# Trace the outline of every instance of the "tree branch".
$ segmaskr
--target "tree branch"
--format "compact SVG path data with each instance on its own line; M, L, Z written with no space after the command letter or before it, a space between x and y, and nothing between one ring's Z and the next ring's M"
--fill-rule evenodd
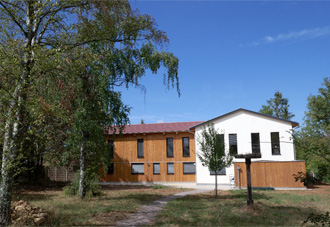
M26 37L27 34L23 27L22 26L15 17L12 13L6 6L7 5L4 5L3 1L0 1L0 5L4 8L9 15L17 26L19 27ZM7 3L6 1L5 3Z

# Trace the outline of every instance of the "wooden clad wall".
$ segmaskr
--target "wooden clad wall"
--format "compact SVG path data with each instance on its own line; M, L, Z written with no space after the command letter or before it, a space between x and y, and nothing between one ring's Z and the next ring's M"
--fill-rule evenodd
M177 133L154 133L116 136L114 140L114 157L112 161L114 164L114 175L106 175L101 178L101 181L114 181L137 182L195 182L195 174L183 174L183 163L188 162L195 162L195 152L194 137L193 133L183 132ZM131 174L131 163L144 163L144 174L142 175ZM183 153L182 138L189 137L190 157L183 157ZM144 158L138 158L137 151L137 139L144 139ZM173 138L173 157L167 157L166 142L166 138ZM160 175L153 175L153 163L160 163ZM167 163L174 163L174 174L167 174ZM107 140L111 140L113 138L108 136Z
M306 187L299 181L295 181L293 174L297 174L299 172L305 172L305 161L295 161L283 162L278 161L274 162L251 162L251 175L252 187ZM234 163L235 173L235 186L238 187L238 178L239 174L238 173L237 166L240 166L240 180L242 188L247 186L246 177L246 166L244 162L240 162L238 163Z

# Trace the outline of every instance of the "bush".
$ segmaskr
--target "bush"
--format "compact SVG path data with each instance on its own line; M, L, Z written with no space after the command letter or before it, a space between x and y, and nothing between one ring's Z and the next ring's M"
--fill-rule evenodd
M307 173L307 174L303 172L298 172L298 174L293 174L293 175L295 179L295 181L299 181L304 183L304 186L308 187L312 187L313 184L317 183L317 182L311 174Z
M96 174L87 174L86 177L86 196L88 197L97 196L101 196L102 194L100 186L96 176L94 175ZM79 180L80 176L79 172L77 173L76 173L74 178L70 184L68 186L64 187L64 194L70 196L74 196L78 195L79 191Z

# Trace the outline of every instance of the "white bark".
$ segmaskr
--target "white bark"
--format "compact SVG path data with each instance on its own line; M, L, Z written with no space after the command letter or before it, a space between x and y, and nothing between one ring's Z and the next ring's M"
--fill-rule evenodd
M85 184L86 178L86 173L85 164L86 156L85 143L85 139L83 134L82 132L82 137L80 153L80 170L79 187L79 196L82 200L85 197L86 193L86 182Z

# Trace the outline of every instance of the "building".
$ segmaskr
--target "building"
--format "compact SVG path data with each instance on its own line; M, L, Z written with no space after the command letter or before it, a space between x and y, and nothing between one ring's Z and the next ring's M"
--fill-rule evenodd
M264 187L304 187L300 182L295 182L292 175L305 170L305 163L301 161L296 161L292 132L299 123L270 116L244 109L239 109L204 122L186 122L130 125L125 128L124 132L113 137L111 131L107 137L110 151L113 157L111 165L108 169L108 173L102 177L100 181L117 182L193 182L199 184L214 184L214 174L201 164L196 154L200 149L196 140L206 125L212 122L224 140L226 151L231 151L238 154L253 153L261 153L262 158L258 160L252 160L252 181L257 182L257 186ZM240 182L244 187L244 160L234 159L233 165L218 172L218 184L230 184L233 177L237 187ZM239 173L236 169L240 166Z
M191 127L190 130L195 130L195 138L199 137L202 131L209 123L213 123L216 130L221 134L225 144L225 149L228 153L229 150L235 154L261 153L261 159L252 159L252 182L254 182L254 186L263 187L303 187L302 183L295 181L293 175L301 171L305 172L305 162L296 160L295 147L293 140L293 131L294 127L299 126L297 122L286 120L244 109L239 109ZM238 185L238 172L237 167L240 166L240 179L244 187L245 179L245 165L244 160L234 158L232 166L218 171L218 184L231 184L231 178L235 178L236 186ZM196 157L196 184L207 184L214 183L214 173L210 172L207 167L202 166L200 160ZM196 152L199 152L199 147L197 142L195 141Z
M203 122L199 121L196 122L163 123L131 125L126 126L121 135L118 132L114 138L111 131L107 137L111 155L113 157L111 166L109 166L107 174L101 178L101 181L122 182L196 182L195 171L196 171L195 164L196 157L195 152L195 148L194 133L188 129Z

